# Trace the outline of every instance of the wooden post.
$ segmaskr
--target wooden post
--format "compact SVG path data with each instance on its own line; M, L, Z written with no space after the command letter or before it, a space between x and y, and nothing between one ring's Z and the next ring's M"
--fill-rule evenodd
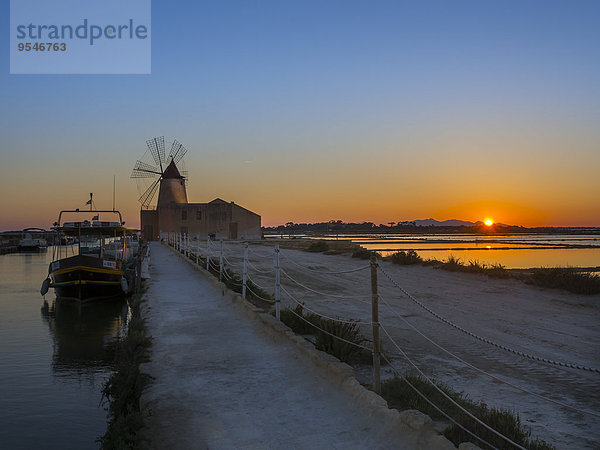
M200 238L199 233L196 237L196 247L195 251L196 255L196 263L198 266L199 262L200 244Z
M274 256L275 278L275 297L276 315L276 319L280 321L280 275L279 252L279 245L275 243L274 250Z
M248 249L248 242L244 242L244 249L243 270L243 278L242 295L242 299L245 300L246 298L247 273Z
M373 389L377 394L381 394L380 375L380 348L379 325L378 300L378 286L377 275L378 265L375 252L372 252L370 261L371 271L372 312L372 325L373 347Z

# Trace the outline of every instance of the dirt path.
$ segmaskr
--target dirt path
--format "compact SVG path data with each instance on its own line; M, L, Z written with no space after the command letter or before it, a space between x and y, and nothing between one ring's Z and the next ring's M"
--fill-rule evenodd
M360 411L352 398L324 376L290 343L265 334L259 321L248 317L240 307L222 297L220 291L169 250L158 244L151 244L150 280L145 314L149 333L153 336L152 361L142 369L154 377L154 381L142 400L153 410L145 432L151 437L154 448L200 449L241 448L409 448L399 435L386 435Z

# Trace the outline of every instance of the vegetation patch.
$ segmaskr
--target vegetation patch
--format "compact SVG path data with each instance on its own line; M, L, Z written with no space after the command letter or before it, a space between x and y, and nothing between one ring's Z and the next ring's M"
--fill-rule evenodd
M418 264L422 263L422 258L418 255L416 251L412 250L406 251L399 251L391 255L390 259L393 264L404 265L411 265Z
M329 246L327 242L323 240L319 240L310 244L306 249L307 252L325 252L329 250Z
M294 308L285 308L280 311L280 320L293 331L297 334L302 335L309 335L314 334L317 330L312 324L317 325L319 320L317 314L308 313L304 313L303 306L299 304Z
M396 377L382 382L382 395L391 407L399 410L416 409L428 415L435 420L446 420L445 416L427 402L412 389L407 382L411 384L449 416L455 420L462 426L483 439L494 447L501 449L510 449L514 447L503 439L482 426L456 406L423 377L407 374L402 378ZM555 448L543 440L531 439L531 431L521 423L520 417L515 413L508 410L492 408L483 403L477 403L469 399L461 393L454 391L446 384L434 381L437 386L449 397L474 416L514 442L531 450L550 450ZM472 442L482 448L490 448L466 432L458 426L454 424L447 427L442 434L457 446L463 442Z
M370 259L372 252L362 247L357 248L352 254L352 258L358 258L363 260Z
M363 348L356 346L359 345L364 346L369 341L360 334L359 324L353 323L344 323L328 319L320 318L318 325L324 332L317 329L315 347L319 350L324 351L336 357L341 361L350 364L367 364L372 363L372 352Z
M152 338L147 335L144 321L141 317L140 310L142 291L132 296L129 302L130 306L131 316L128 324L127 335L118 342L115 355L115 362L116 370L106 382L102 391L102 403L108 403L108 425L106 433L98 439L102 449L136 449L144 447L146 443L141 439L140 432L144 424L142 411L140 409L140 397L144 390L151 380L150 376L140 372L140 364L148 362Z
M577 272L570 268L557 268L546 268L534 269L532 273L524 278L525 282L531 284L542 287L563 289L573 293L580 294L591 295L600 293L600 277L596 275L584 272Z
M316 337L315 346L318 350L324 351L349 364L372 364L372 352L356 345L363 346L369 342L360 332L359 325L353 322L347 323L321 317L313 313L305 313L302 305L298 304L295 308L285 308L280 313L280 320L296 333L302 335L312 335Z
M466 264L462 263L460 259L450 255L447 262L442 262L439 267L444 270L468 273L474 273L487 275L488 277L495 278L510 278L511 276L509 271L504 266L500 264L486 265L485 263L481 263L477 260L471 260Z

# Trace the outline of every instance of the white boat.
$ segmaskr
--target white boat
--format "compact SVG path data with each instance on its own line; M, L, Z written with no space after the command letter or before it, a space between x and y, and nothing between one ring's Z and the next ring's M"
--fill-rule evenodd
M38 230L38 233L33 232L29 232L30 229L26 229L24 236L19 242L18 246L20 250L29 251L36 251L47 248L47 243L46 239L40 236L34 237L34 235L46 231L44 230Z

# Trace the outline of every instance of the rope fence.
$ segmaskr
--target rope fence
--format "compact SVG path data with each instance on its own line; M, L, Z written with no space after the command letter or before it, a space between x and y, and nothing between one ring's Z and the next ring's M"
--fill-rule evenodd
M557 361L516 350L487 338L482 337L458 325L442 316L429 308L422 303L400 286L383 268L379 267L379 269L386 278L406 296L416 304L442 322L460 331L465 334L490 345L525 358L532 360L562 367L593 372L600 373L600 369L572 363Z
M294 316L320 332L342 342L369 352L373 353L373 391L381 393L379 360L384 361L395 375L401 379L421 398L448 420L481 443L491 448L496 448L473 431L468 429L423 393L395 367L394 357L402 358L429 384L455 408L501 440L517 449L525 448L481 420L458 403L424 372L397 342L388 329L379 321L379 300L383 303L385 310L430 344L465 366L493 380L525 394L577 413L600 418L600 413L580 408L520 386L478 367L441 345L400 314L392 300L382 297L379 293L377 273L381 273L401 294L441 322L480 342L530 360L564 368L600 373L600 369L580 364L555 360L523 352L477 334L464 328L431 309L402 287L382 266L373 255L369 264L345 270L321 270L301 264L288 255L282 254L278 245L273 245L272 266L264 264L272 255L262 255L250 250L249 243L243 243L243 257L234 245L224 245L223 241L203 240L179 233L169 233L165 239L168 245L200 266L199 261L222 281L241 289L243 300L249 296L274 306L276 319L281 320L280 309L282 292L287 305L286 312ZM296 292L306 292L299 297L317 295L320 299L353 300L371 305L371 321L347 319L325 314L299 300ZM304 281L297 280L301 276L327 275L335 278L338 283L357 280L339 277L345 275L357 276L370 268L370 277L365 275L365 287L370 280L370 293L345 295L343 291L327 292L311 287ZM322 320L371 328L373 336L369 346L348 340L319 326ZM381 354L379 333L380 329L390 346L385 354ZM294 305L299 305L319 320L310 320L295 309ZM260 277L260 284L255 281L256 277Z

